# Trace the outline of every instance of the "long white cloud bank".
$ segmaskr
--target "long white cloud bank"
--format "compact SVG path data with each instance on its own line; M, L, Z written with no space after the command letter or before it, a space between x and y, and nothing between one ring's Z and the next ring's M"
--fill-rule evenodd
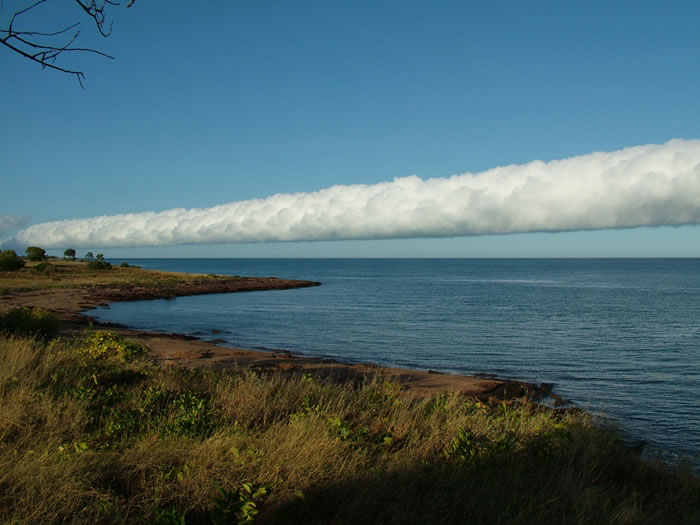
M600 152L547 162L537 161L448 177L423 180L415 175L371 185L337 185L316 192L274 195L268 198L240 201L202 209L179 209L49 222L28 227L17 234L16 240L25 245L38 245L46 248L81 247L122 247L245 242L300 241L462 236L542 231L548 232L672 225L700 224L700 140L675 140L659 145L643 145L610 152Z

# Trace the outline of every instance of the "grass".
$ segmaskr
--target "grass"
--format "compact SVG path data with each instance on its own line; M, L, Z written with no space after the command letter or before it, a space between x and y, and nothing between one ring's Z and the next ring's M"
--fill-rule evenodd
M211 275L167 272L130 267L113 266L110 270L89 269L87 263L78 261L72 262L53 258L50 263L42 262L27 262L25 267L17 271L0 272L0 293L7 293L13 291L41 290L43 289L112 286L145 286L159 284L168 284L225 280L231 277Z
M376 379L360 383L331 383L306 374L263 375L235 370L217 371L160 367L149 360L146 349L108 332L86 331L72 339L46 341L0 334L0 523L12 523L367 523L700 523L700 481L687 470L641 460L636 452L624 446L614 432L597 427L587 414L550 411L533 405L487 405L455 395L441 394L419 400L409 396L396 384Z

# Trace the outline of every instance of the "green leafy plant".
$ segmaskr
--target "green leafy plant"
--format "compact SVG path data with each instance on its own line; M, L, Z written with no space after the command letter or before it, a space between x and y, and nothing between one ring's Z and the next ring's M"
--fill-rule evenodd
M162 479L166 481L175 481L182 482L190 473L190 469L188 465L184 464L182 468L175 466L166 471L162 475Z
M111 440L129 438L137 435L143 430L143 423L140 412L137 409L131 408L114 407L109 409L105 415L100 418L100 425L99 434Z
M342 441L348 440L352 435L352 431L346 422L337 417L333 417L329 419L331 430L330 434L336 437Z
M71 248L69 248L64 251L64 257L72 261L75 261L76 257L76 250Z
M318 414L321 409L320 404L312 405L310 396L305 396L303 402L301 410L300 410L289 415L290 423L294 423L299 421L313 414Z
M472 463L476 458L478 450L476 444L476 440L473 434L469 431L463 428L460 428L456 437L453 439L451 444L445 452L446 457L451 458L456 458L459 463Z
M174 507L169 508L161 510L156 516L154 522L155 525L185 525L186 521L186 514L180 511Z
M233 523L243 524L253 522L254 516L258 514L257 502L259 502L267 495L267 491L265 487L259 487L255 488L251 483L243 483L240 489L234 492L225 490L221 487L218 488L219 495L214 499L214 508L210 513L211 522L217 525L221 525Z
M147 355L147 349L143 346L125 339L114 332L108 331L87 331L82 334L79 349L82 354L91 358L110 357L116 357L119 361L127 363L132 361L137 358Z
M166 431L171 433L189 435L207 434L212 426L211 410L206 401L193 392L188 391L177 395L171 404L174 409L174 413L172 418L166 426Z

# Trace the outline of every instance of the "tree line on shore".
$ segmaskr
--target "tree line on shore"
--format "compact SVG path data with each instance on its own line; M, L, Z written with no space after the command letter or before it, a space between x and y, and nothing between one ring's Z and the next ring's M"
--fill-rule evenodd
M0 271L16 271L22 269L25 265L25 261L39 262L37 269L43 272L47 272L51 270L53 266L47 261L50 259L56 259L56 257L48 256L43 248L36 246L28 246L25 250L25 256L18 255L14 249L0 250ZM90 269L104 270L112 267L111 263L105 260L103 252L95 255L89 250L82 259L78 259L76 255L76 250L72 248L67 248L64 252L64 260L87 262ZM121 262L120 267L131 267L127 262Z

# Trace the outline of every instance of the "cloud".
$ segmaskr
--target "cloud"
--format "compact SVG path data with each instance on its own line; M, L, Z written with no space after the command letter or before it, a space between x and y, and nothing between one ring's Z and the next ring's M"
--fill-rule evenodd
M3 235L12 231L20 228L27 224L28 220L28 217L11 215L0 215L0 235Z
M700 224L700 140L675 140L659 145L643 145L610 152L600 152L547 162L537 161L448 177L424 180L414 175L372 185L338 185L310 193L278 194L267 198L242 201L201 209L179 209L59 221L34 225L18 233L16 237L21 244L47 247L121 247L244 242L297 241L465 236L527 232L549 232L673 225Z

